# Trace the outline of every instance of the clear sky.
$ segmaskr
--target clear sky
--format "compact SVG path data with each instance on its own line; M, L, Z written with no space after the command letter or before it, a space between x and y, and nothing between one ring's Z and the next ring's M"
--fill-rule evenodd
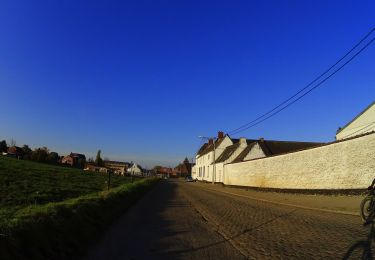
M253 119L296 92L339 58L375 25L375 1L131 1L12 1L0 1L0 140L14 138L18 145L29 144L32 148L45 146L60 153L81 152L91 157L100 148L104 156L114 160L135 161L148 168L156 164L173 166L186 157L192 158L200 143L198 135L213 136L218 130L229 131ZM258 126L239 134L249 138L263 138L283 140L333 141L337 127L342 126L375 100L375 43L347 67L321 87L282 113Z

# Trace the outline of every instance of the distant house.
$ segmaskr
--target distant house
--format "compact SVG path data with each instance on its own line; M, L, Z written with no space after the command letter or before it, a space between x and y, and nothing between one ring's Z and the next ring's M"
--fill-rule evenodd
M192 175L193 179L211 182L224 182L225 174L224 169L225 164L242 162L244 161L293 152L323 145L325 143L311 142L285 141L266 140L262 138L258 140L242 138L238 139L234 139L222 132L218 132L218 135L215 141L211 139L199 149L196 158L196 164L192 171Z
M127 168L127 173L133 176L142 176L143 174L143 168L140 166L134 163L133 164L132 163L128 169Z
M166 167L158 167L155 173L157 177L167 178L174 177L174 172L172 168Z
M338 130L336 134L336 140L340 140L349 138L368 133L373 132L375 131L375 101L371 104L353 119L349 122L343 127Z
M127 173L127 169L131 166L131 164L127 162L113 161L105 160L104 163L107 168L112 169L114 173L120 175L124 175Z
M233 139L228 135L221 131L219 131L215 140L211 139L200 148L197 153L196 158L195 173L192 177L199 180L212 182L210 181L218 182L218 172L214 169L213 164L216 164L216 160L220 158L220 163L221 161L224 165L224 161L230 160L243 149L244 149L243 145L255 141L250 139L243 139L244 143L241 145L236 143L240 143L240 139ZM227 153L225 155L221 156L223 153ZM220 183L222 178L220 177ZM220 171L220 169L217 170Z
M97 166L93 164L86 164L85 168L83 169L86 171L98 172L103 173L107 173L112 170L105 167Z
M22 159L23 157L23 152L22 148L21 148L17 146L12 146L7 149L7 154L8 156L17 158Z
M70 155L66 156L65 156L61 159L61 163L66 165L70 165L72 167L81 167L83 168L85 164L86 160L86 158L84 154L74 153L70 153Z
M189 161L186 157L185 160L177 166L174 168L173 172L175 173L176 177L182 177L191 176L192 170L192 168L193 164L189 162Z

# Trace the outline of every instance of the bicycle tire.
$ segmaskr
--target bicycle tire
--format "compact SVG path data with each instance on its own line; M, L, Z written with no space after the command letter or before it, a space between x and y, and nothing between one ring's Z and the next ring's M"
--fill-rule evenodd
M374 208L370 207L372 203L373 199L373 197L374 196L370 195L366 197L361 201L360 210L360 214L362 218L362 219L365 223L371 220L374 214Z

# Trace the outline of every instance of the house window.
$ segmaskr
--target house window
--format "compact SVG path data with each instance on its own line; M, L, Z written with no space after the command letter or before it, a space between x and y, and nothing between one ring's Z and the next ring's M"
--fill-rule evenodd
M209 177L209 166L207 166L207 177Z
M205 177L205 167L203 167L203 177Z

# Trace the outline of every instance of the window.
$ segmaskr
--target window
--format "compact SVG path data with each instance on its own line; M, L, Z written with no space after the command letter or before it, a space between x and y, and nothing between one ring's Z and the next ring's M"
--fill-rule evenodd
M205 177L205 167L203 165L203 177Z
M209 166L207 166L207 177L209 177Z

